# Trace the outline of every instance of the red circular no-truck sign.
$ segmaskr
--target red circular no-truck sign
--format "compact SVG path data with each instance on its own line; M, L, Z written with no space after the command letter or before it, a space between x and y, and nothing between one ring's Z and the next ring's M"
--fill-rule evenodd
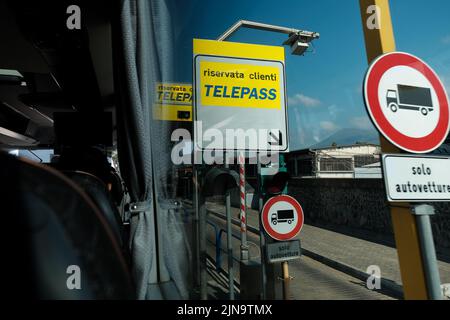
M281 195L270 198L263 207L261 216L262 224L265 230L269 236L276 240L285 241L292 239L297 236L303 226L304 218L302 207L294 198L286 195Z
M378 57L369 68L364 81L364 97L367 110L372 121L383 136L396 146L406 151L414 153L428 153L439 147L447 137L450 128L449 103L446 91L442 83L434 71L424 62L411 54L399 52L393 52Z

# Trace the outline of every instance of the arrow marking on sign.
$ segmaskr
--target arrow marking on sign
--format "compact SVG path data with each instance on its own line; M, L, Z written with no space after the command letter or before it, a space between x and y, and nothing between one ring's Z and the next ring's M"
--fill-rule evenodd
M269 145L274 146L279 146L283 145L282 135L281 131L278 131L278 138L271 130L269 133L269 136L275 140L275 142L269 141Z

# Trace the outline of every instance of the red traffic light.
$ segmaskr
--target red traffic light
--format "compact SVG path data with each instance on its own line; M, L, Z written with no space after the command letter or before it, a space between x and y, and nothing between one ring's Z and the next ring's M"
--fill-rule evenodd
M274 175L270 177L265 177L264 182L264 188L267 194L273 194L271 195L281 194L283 190L284 190L290 177L290 175L286 172L279 172Z

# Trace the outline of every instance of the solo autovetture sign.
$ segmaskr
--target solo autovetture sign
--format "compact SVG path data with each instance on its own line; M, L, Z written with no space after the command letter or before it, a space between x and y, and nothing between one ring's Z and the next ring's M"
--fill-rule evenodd
M425 156L416 156L389 154L383 155L383 167L388 201L399 202L403 201L412 202L423 202L450 201L450 159L445 157Z

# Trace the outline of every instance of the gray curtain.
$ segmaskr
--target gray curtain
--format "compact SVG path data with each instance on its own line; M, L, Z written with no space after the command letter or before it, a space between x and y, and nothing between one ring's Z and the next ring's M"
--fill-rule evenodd
M172 172L173 168L170 156L171 146L170 141L171 129L169 121L152 121L152 103L155 99L154 89L158 82L173 82L173 42L172 25L167 0L146 1L142 0L122 0L120 4L120 25L118 31L120 40L115 55L125 62L123 66L115 66L118 70L115 75L121 104L118 109L118 145L120 169L130 192L131 201L137 208L131 220L131 234L130 247L132 255L132 270L137 288L138 299L165 297L164 293L155 293L158 287L157 282L171 282L177 294L171 293L171 298L189 298L189 279L191 255L177 202L174 199L176 187Z

